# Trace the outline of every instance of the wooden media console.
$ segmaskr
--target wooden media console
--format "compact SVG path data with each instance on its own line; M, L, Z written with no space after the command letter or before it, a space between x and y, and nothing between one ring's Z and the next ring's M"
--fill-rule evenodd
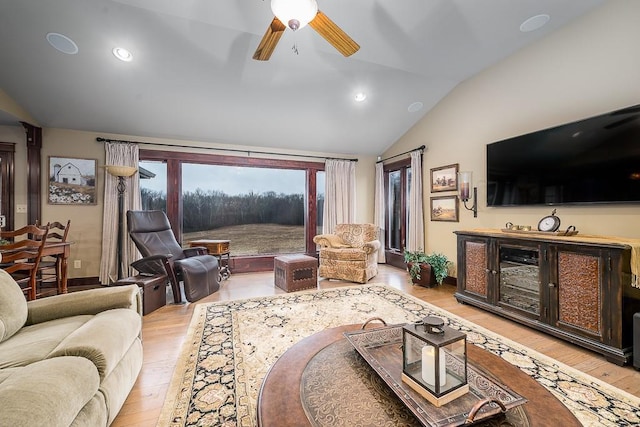
M630 362L633 349L632 315L640 310L640 288L632 284L631 261L632 246L613 238L582 236L563 237L505 232L498 230L457 231L457 291L455 296L459 302L476 306L600 353L609 361L622 365Z

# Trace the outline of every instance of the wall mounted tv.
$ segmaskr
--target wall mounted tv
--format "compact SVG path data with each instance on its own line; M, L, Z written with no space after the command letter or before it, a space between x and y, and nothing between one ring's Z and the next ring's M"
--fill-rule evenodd
M545 205L640 202L640 105L631 107L579 121L493 143L487 145L487 206Z

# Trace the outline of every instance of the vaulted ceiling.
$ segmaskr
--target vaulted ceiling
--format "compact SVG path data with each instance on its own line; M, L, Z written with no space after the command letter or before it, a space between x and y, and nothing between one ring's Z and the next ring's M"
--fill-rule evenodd
M0 0L0 87L42 126L134 135L322 152L374 155L383 152L461 82L605 2L595 0L318 0L318 8L360 45L360 50L345 58L309 26L295 32L287 28L269 61L258 61L251 59L273 16L268 0ZM65 54L53 48L45 37L52 32L68 37L78 46L77 54ZM519 28L526 19L543 13L550 16L549 23L537 30L523 33ZM132 62L119 62L112 53L113 47L124 47L133 53ZM0 110L0 124L12 123L12 117ZM360 92L367 96L361 103L353 98Z

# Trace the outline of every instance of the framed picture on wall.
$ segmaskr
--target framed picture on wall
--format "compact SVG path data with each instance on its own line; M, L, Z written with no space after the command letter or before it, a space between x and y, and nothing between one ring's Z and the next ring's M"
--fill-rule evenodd
M458 163L431 169L431 192L457 191Z
M459 222L459 200L457 195L448 196L430 197L430 203L431 221L440 221Z
M49 171L48 204L73 205L93 205L97 204L96 184L97 176L97 159L89 159L49 156Z

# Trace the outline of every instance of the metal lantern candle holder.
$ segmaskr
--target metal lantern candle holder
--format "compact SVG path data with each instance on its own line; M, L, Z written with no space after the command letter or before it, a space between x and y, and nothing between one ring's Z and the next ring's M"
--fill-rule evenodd
M434 405L439 407L463 395L469 391L469 386L467 380L467 366L466 335L444 325L443 319L435 317L426 317L420 322L403 325L403 365L402 380L409 386Z

